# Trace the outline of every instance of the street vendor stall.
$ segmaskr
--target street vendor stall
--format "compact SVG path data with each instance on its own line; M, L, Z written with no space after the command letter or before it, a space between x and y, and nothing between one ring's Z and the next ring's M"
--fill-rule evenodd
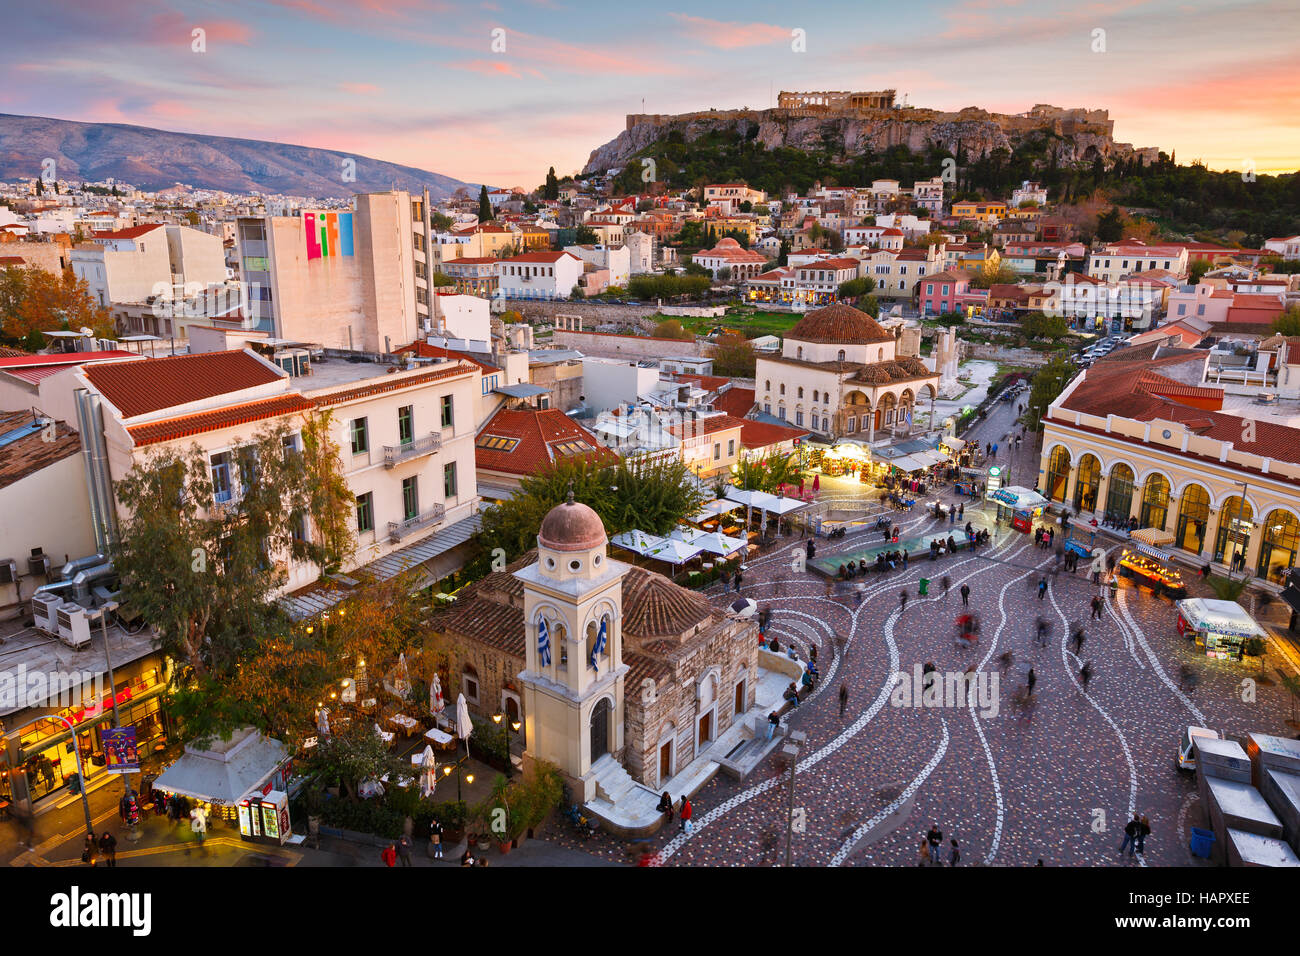
M234 731L229 741L216 738L187 746L183 755L153 782L153 790L168 800L178 796L198 803L208 816L218 815L230 821L239 820L242 838L283 843L290 833L286 793L292 772L292 762L288 751L280 741L268 738L251 728Z
M997 523L1008 523L1016 530L1026 533L1032 531L1034 519L1040 516L1049 501L1036 491L1019 486L1006 486L987 492L984 499L993 502L997 505Z
M824 450L821 455L820 466L823 474L834 477L840 476L853 477L867 473L870 460L870 454L868 448L860 442L845 439Z
M1198 647L1204 647L1206 656L1218 659L1241 660L1245 642L1252 638L1267 638L1266 634L1246 611L1236 602L1197 598L1177 601L1175 605L1178 612L1177 624L1179 633L1195 641Z
M1145 528L1135 530L1130 537L1130 546L1123 550L1119 563L1119 573L1140 586L1149 588L1156 597L1167 595L1173 599L1186 598L1187 591L1179 573L1171 564L1171 556L1158 545L1174 543L1174 535L1158 529Z

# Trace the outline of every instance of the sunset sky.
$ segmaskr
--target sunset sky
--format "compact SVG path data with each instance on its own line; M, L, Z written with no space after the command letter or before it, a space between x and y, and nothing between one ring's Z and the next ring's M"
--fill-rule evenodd
M630 111L669 112L773 105L778 90L896 90L912 105L951 109L974 105L1001 112L1022 112L1037 103L1110 109L1118 141L1176 151L1180 163L1200 159L1212 168L1237 169L1250 160L1259 172L1290 171L1300 166L1300 5L1294 0L1080 0L1017 0L689 3L666 0L499 0L479 3L445 0L178 0L42 0L9 17L0 38L0 112L122 123L326 147L420 167L469 181L532 188L553 164L560 174L579 170L592 149L617 135ZM206 32L206 52L192 51L192 30ZM806 53L791 50L796 28L806 34ZM504 52L493 52L493 30L504 31ZM1094 52L1097 30L1104 30L1104 52Z

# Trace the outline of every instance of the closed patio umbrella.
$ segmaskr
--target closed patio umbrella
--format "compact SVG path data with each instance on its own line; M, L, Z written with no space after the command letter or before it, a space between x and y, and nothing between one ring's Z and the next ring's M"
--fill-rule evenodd
M420 792L422 797L427 797L433 795L436 784L436 760L432 746L426 745L423 752L421 764L422 770L420 781Z
M440 676L435 672L432 678L430 686L430 711L436 715L442 714L445 710L446 704L444 699L441 685Z

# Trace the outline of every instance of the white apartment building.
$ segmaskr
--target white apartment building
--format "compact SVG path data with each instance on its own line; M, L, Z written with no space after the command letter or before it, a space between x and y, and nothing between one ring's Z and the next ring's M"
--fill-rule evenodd
M1279 237L1267 239L1264 244L1264 249L1278 254L1285 260L1291 261L1300 260L1300 234L1288 237Z
M912 189L912 196L914 205L920 206L935 216L941 213L944 200L944 183L941 177L936 176L924 182L920 181L915 182Z
M1136 272L1163 269L1179 277L1186 277L1188 264L1187 249L1179 246L1150 246L1138 240L1126 240L1121 242L1109 244L1099 251L1090 254L1087 269L1088 275L1106 282L1112 282Z
M1023 181L1021 185L1012 191L1009 207L1013 208L1018 207L1025 202L1034 202L1041 206L1047 205L1048 189L1035 181Z
M480 371L472 362L426 362L399 367L373 361L351 362L339 353L294 367L294 374L248 348L152 359L144 358L84 366L69 375L53 376L42 383L42 404L75 416L80 401L98 427L82 437L89 457L102 463L90 478L92 506L107 503L106 520L118 520L111 485L156 449L168 447L183 455L196 443L209 463L217 505L236 507L241 493L236 452L267 425L287 424L301 448L300 430L309 419L329 411L349 490L355 495L357 552L344 571L372 562L432 534L471 518L477 509L474 455L474 414ZM285 593L315 583L321 569L310 563L273 554L287 574ZM305 523L301 533L309 539L317 532Z
M337 349L381 352L414 339L419 331L411 200L405 191L355 195L353 210L303 210L300 217L242 217L237 220L241 278L249 287L248 326L282 338Z
M1051 306L1052 314L1060 314L1075 325L1090 328L1099 321L1116 318L1127 320L1126 326L1136 330L1147 329L1156 318L1164 312L1171 285L1161 280L1132 278L1113 282L1105 282L1086 275L1069 274L1064 282L1048 284L1047 289L1056 293L1052 298Z
M498 296L507 299L537 299L544 300L567 299L583 272L583 260L569 251L526 253L502 260L498 267Z
M105 309L116 303L141 302L158 292L158 286L168 290L172 288L174 272L167 233L168 227L161 224L151 224L120 231L95 233L90 241L77 243L71 254L71 266L76 277L86 282L93 300ZM220 271L212 281L223 281L225 277L224 256L221 256ZM205 237L214 241L220 255L221 243L213 237Z
M624 246L628 252L629 258L628 268L631 275L645 274L654 271L655 255L655 239L652 234L640 232L624 232Z
M565 246L564 252L571 254L597 269L608 270L609 274L608 285L626 287L631 274L631 256L627 246L581 245Z

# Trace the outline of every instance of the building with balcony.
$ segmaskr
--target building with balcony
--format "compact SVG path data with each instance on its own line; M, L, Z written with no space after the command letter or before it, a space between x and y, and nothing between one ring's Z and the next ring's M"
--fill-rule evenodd
M568 251L556 252L531 252L501 260L498 265L498 295L506 299L543 300L568 299L583 272L583 260Z

